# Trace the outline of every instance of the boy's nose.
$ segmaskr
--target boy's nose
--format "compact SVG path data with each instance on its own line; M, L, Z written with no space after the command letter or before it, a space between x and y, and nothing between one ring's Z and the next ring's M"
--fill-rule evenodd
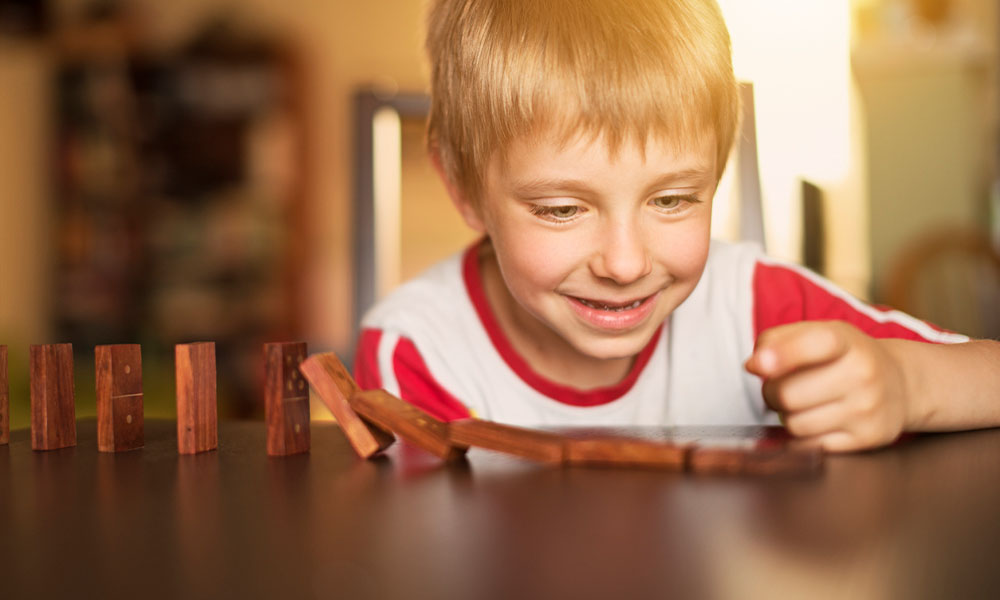
M634 282L648 275L652 269L652 262L642 234L636 227L616 226L605 229L603 242L591 262L591 270L598 277L611 280L620 285L626 285Z

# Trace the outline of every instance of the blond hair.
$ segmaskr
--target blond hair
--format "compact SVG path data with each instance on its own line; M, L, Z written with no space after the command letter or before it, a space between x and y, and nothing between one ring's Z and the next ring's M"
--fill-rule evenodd
M486 165L499 152L501 157L514 138L551 131L565 142L577 135L603 136L614 154L624 141L645 142L651 134L682 148L702 136L714 134L717 148L717 177L722 174L739 120L739 94L732 66L729 35L716 0L435 0L429 14L426 47L431 65L432 104L427 133L429 150L438 154L447 176L474 200L481 192Z

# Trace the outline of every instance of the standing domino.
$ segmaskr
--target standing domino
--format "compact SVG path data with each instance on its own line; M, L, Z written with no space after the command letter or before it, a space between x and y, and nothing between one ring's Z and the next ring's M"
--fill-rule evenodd
M142 380L141 347L136 344L104 345L95 347L98 432L98 450L104 452L117 452L138 449L144 446L143 392Z
M217 412L215 345L212 341L187 344L177 344L175 350L178 447L179 454L193 454L217 449Z
M31 345L30 350L30 380L31 427L32 449L37 450L52 450L76 445L74 382L72 344L51 344L49 345Z
M298 369L307 354L307 343L269 343L264 345L265 365L265 404L267 428L267 454L274 456L280 456L308 452L310 448L310 414L308 385Z

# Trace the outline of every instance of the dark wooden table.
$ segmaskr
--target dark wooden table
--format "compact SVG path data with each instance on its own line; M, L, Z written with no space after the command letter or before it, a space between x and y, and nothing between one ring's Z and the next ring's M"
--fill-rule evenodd
M28 431L13 431L10 446L0 446L0 597L327 598L667 598L1000 598L1000 430L920 437L880 452L829 458L823 475L804 479L697 477L653 471L545 467L478 450L471 451L466 464L446 467L417 450L397 445L380 461L357 460L335 425L314 424L312 453L288 458L267 458L263 422L222 422L219 451L193 456L177 456L174 422L147 421L145 449L125 454L98 454L94 421L80 421L77 448L32 453Z

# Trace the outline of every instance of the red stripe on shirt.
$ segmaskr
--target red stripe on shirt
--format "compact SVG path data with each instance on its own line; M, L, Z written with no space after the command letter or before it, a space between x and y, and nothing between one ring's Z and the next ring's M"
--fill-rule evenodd
M846 300L838 296L791 268L783 266L757 263L753 281L754 299L754 339L764 331L775 326L802 321L819 320L839 320L852 324L872 337L881 338L899 338L920 341L930 341L915 331L898 322L892 321L881 322L850 305ZM873 312L884 313L889 311L870 307Z
M393 368L400 390L400 398L441 420L448 421L471 417L470 412L463 404L439 384L430 372L412 341L401 337L393 353Z
M378 365L378 350L382 335L382 331L377 329L363 329L360 334L355 357L354 372L354 377L360 388L366 390L382 388L382 380Z

